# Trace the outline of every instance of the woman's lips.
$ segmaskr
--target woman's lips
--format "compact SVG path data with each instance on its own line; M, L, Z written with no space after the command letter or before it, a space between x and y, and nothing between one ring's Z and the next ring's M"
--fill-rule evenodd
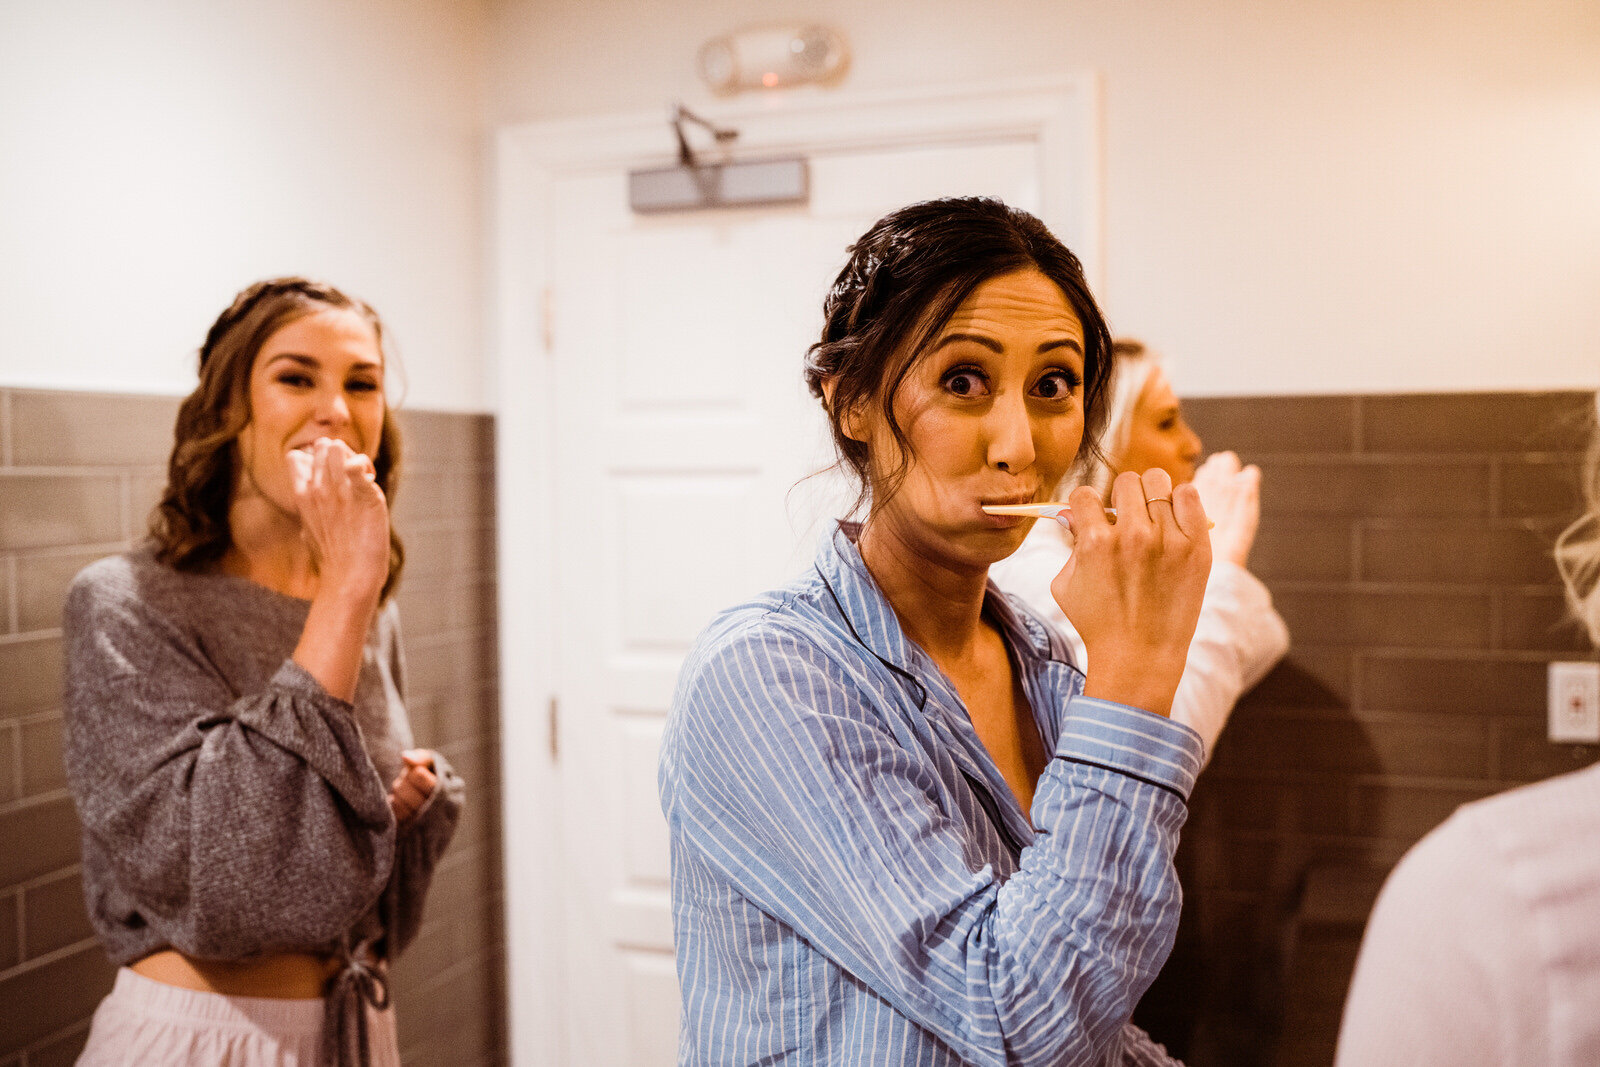
M309 453L313 452L317 440L324 439L320 437L290 445L285 451L299 451ZM361 448L356 444L343 438L329 438L327 439L340 441L354 452L361 453Z

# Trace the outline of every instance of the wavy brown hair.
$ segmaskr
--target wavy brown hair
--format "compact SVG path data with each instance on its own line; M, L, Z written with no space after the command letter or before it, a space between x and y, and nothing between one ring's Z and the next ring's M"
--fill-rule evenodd
M327 284L298 277L282 277L259 282L241 291L211 327L199 352L199 384L178 409L165 491L151 518L149 531L159 560L181 571L198 572L214 568L232 543L229 512L239 473L237 439L250 420L249 381L256 357L269 337L293 321L329 308L354 312L371 324L382 352L385 339L380 318L369 305ZM377 483L392 507L401 455L399 430L386 403L377 456L373 457ZM404 547L391 525L388 575L380 597L386 601L396 587L404 564Z

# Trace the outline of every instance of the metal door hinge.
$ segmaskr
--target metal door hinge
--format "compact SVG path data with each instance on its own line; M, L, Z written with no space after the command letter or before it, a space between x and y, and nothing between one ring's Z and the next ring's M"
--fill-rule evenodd
M548 738L549 754L552 762L557 760L559 753L559 734L558 699L553 695L548 701Z

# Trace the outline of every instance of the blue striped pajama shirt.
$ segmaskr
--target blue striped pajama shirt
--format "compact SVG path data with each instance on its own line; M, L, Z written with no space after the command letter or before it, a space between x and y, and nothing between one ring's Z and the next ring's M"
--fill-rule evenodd
M673 918L682 1003L679 1063L697 1065L1155 1065L1175 1062L1127 1020L1171 948L1181 900L1172 858L1203 749L1195 731L1150 713L1082 695L1083 681L1058 634L990 586L988 609L1005 636L1051 761L1037 786L1030 823L981 743L951 683L924 652L908 641L843 526L822 543L815 568L794 583L720 615L699 639L682 670L663 741L658 783L671 841Z

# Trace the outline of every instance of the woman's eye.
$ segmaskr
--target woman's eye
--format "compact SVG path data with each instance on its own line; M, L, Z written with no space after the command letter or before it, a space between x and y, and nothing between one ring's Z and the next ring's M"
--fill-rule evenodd
M347 388L353 391L360 392L372 392L377 390L378 386L376 382L368 380L355 380L347 384Z
M1053 371L1043 376L1035 386L1036 394L1046 399L1064 399L1073 395L1080 383L1076 377L1065 371Z
M313 384L309 376L299 373L287 373L278 376L277 380L281 383L292 387L301 388L309 387Z
M1168 418L1162 420L1158 425L1158 429L1164 432L1172 432L1176 427L1178 421L1174 418Z
M980 373L972 370L958 370L947 375L945 379L945 386L952 394L963 397L980 395L986 392L986 382Z

